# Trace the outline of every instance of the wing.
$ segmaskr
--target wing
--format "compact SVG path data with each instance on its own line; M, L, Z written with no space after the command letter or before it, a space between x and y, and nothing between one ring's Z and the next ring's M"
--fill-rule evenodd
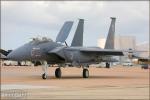
M101 49L103 50L97 49L92 49L94 50L87 49L84 49L80 50L81 52L86 53L94 53L99 55L103 55L114 56L123 56L123 52L121 51L113 50Z
M91 48L87 47L76 47L78 48L72 47L74 48L68 48L71 50L77 50L81 52L82 53L91 54L95 54L105 56L123 56L124 55L122 51L118 50L110 49L102 49L98 47L89 47Z

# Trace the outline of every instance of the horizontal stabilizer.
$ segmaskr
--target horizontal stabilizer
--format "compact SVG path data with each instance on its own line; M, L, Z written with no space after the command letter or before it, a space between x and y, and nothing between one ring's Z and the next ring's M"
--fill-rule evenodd
M56 42L59 42L64 43L68 36L72 27L73 23L73 21L68 21L66 22L65 22L59 33L56 38Z

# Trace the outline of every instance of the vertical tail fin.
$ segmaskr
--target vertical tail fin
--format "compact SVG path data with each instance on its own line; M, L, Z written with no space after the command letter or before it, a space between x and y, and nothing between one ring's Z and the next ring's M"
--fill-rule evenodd
M71 44L71 46L83 46L83 34L84 28L83 30L84 26L84 19L79 19L79 21L75 34Z
M107 39L105 45L105 49L114 49L114 43L115 29L115 24L116 18L112 17L110 18L112 19L111 23L108 34Z
M73 21L66 21L62 27L59 33L56 38L56 42L59 42L64 43L68 36L72 27L73 23Z

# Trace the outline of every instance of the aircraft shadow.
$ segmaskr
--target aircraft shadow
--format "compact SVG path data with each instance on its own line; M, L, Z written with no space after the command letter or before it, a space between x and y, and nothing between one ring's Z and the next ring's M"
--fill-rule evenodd
M142 77L128 76L89 76L89 78L84 78L81 76L63 76L59 79L65 79L65 80L69 79L67 80L72 79L139 79L144 77ZM40 77L42 76L29 76L29 78L38 79L42 78ZM54 76L48 76L47 79L57 79L59 78L57 78Z
M81 76L62 76L61 80L62 79L135 79L137 77L130 76L132 77L126 76L91 76L88 78L84 78ZM55 77L51 77L54 79L55 79Z

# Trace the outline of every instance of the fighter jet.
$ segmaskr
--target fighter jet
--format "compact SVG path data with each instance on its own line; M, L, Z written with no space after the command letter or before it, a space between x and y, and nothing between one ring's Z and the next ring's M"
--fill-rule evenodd
M150 64L150 57L143 57L139 55L141 52L150 52L148 51L140 51L129 49L128 51L128 55L129 59L137 59L138 63L149 64Z
M84 19L80 19L74 36L71 46L68 46L65 41L69 33L72 26L73 22L70 21L65 23L61 30L60 31L56 39L56 41L50 40L52 39L43 38L40 40L36 38L22 46L14 50L10 53L8 54L7 58L13 60L22 61L26 60L33 61L41 61L43 66L42 66L44 73L42 74L42 78L45 79L47 78L48 72L47 74L47 69L49 64L57 64L58 66L59 67L55 70L55 74L56 78L61 78L62 74L61 69L61 67L68 63L75 67L75 66L79 66L83 68L83 78L87 78L89 77L89 73L88 69L90 64L96 64L102 62L106 62L106 67L110 67L110 62L114 61L113 56L123 56L123 52L119 50L114 50L114 42L115 28L115 24L116 18L112 17L111 18L111 23L108 34L106 42L105 47L104 49L97 47L84 47L83 45Z

